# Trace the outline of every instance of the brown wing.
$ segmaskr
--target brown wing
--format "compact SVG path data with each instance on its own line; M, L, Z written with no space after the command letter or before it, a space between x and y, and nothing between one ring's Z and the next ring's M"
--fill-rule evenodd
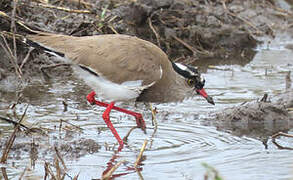
M149 84L160 79L162 71L161 66L164 63L168 63L168 59L166 54L156 46L150 42L139 39L138 38L124 35L103 35L95 36L77 37L58 35L46 35L39 36L28 36L28 38L53 49L56 51L64 53L66 57L76 63L87 66L94 70L99 74L116 83L121 83L127 81L143 80L143 85Z

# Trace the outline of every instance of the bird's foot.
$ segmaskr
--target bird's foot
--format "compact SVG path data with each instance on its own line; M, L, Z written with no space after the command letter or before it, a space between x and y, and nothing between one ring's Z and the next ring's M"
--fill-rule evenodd
M142 129L145 134L146 132L146 125L144 120L141 114L139 113L137 113L134 115L136 119L137 127Z
M92 105L96 104L95 95L97 94L93 91L89 93L86 97L89 103Z

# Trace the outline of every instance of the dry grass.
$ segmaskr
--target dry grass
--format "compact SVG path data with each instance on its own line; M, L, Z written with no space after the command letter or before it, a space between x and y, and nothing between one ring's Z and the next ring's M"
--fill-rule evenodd
M25 110L20 119L15 126L14 130L10 136L7 142L6 141L5 149L4 147L2 155L1 160L0 162L2 163L6 163L8 156L8 155L13 144L15 140L17 132L20 130L20 125L26 114L28 107L28 105L27 105Z
M273 144L274 144L280 149L282 149L293 150L293 148L291 147L287 147L283 146L276 142L276 138L281 136L291 138L293 138L293 135L292 134L282 133L284 132L279 132L273 135L272 136L272 140Z

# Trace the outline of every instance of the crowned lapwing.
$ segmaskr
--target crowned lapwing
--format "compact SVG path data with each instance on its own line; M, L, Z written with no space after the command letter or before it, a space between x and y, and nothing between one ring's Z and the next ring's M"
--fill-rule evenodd
M133 116L136 118L137 127L141 128L145 131L145 123L141 114L114 106L114 102L121 101L165 102L181 101L188 95L197 93L204 97L209 103L214 104L213 99L205 92L204 88L205 81L196 68L190 66L177 63L173 63L161 49L152 43L132 36L124 35L104 35L77 37L45 33L41 33L36 35L27 35L26 40L29 45L42 47L47 52L62 58L66 61L72 63L73 70L77 76L84 80L86 84L94 90L87 95L87 100L92 104L107 107L103 114L103 119L117 140L121 149L123 146L123 142L111 122L109 116L110 111L114 109ZM95 95L110 102L109 104L95 100Z

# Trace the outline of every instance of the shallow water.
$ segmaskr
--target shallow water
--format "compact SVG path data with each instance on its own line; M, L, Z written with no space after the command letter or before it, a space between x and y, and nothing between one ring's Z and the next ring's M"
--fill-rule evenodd
M232 63L217 64L198 62L204 66L209 67L204 74L206 81L206 90L215 100L216 106L209 105L200 96L185 100L181 103L152 104L159 110L157 115L158 127L155 133L151 121L151 114L147 105L139 104L135 107L131 104L115 104L126 108L130 108L143 113L147 126L147 135L138 129L134 130L128 138L128 143L121 152L115 153L107 148L112 146L116 141L111 133L107 128L102 118L103 108L90 106L86 103L85 96L90 91L81 81L69 78L65 79L58 78L44 85L30 85L22 93L21 104L15 106L17 114L22 114L27 104L29 105L25 121L36 126L50 129L49 137L41 141L36 140L40 145L38 150L39 154L33 167L29 151L12 151L8 159L8 163L2 165L11 179L17 179L25 167L29 167L25 175L27 179L32 178L41 179L44 174L44 160L53 164L54 153L46 150L53 145L59 146L83 138L92 139L102 147L97 152L72 154L61 151L68 169L68 174L72 177L79 173L79 179L101 178L102 173L110 166L124 159L128 162L123 164L114 172L116 179L139 179L138 173L134 170L133 165L145 139L149 140L144 154L146 158L139 167L139 171L144 179L204 179L205 169L201 163L206 163L217 169L222 177L227 180L242 179L266 180L287 179L293 178L293 151L279 149L271 143L270 135L274 132L283 131L293 134L291 126L285 123L271 125L270 122L264 122L266 129L253 129L248 125L243 125L240 133L230 128L219 128L211 122L206 119L209 113L223 111L224 108L234 106L246 101L254 100L262 97L264 93L275 95L284 91L286 73L293 70L293 52L284 48L283 44L265 45L258 47L254 60L243 63L233 59ZM135 123L134 119L118 112L113 111L110 116L119 134L123 137ZM6 110L9 104L17 99L15 93L2 94L0 115L13 114ZM74 129L69 134L66 130L58 131L61 119L84 129L80 132ZM13 131L13 127L0 120L0 137L2 142ZM17 137L15 143L26 142L31 142L33 138L37 140L37 135L25 137ZM278 142L292 147L293 141L287 138L279 138ZM68 111L64 112L63 100L68 104ZM73 127L63 123L63 127ZM267 148L262 142L267 142Z

